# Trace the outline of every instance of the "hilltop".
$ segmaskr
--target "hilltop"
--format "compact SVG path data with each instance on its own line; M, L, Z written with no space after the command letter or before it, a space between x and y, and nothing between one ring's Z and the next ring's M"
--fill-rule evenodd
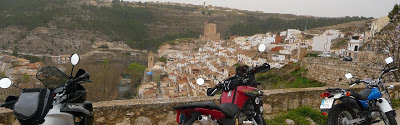
M210 6L205 7L196 5L169 3L169 4L152 2L152 3L109 1L95 0L97 1L83 0L42 0L38 1L24 0L1 0L0 5L0 47L4 50L13 50L26 53L47 54L53 55L70 53L71 51L84 53L93 49L89 46L102 41L114 42L121 41L134 49L151 50L156 50L163 42L177 39L178 38L197 38L202 33L205 22L217 23L217 32L221 33L222 38L227 38L236 35L251 35L256 33L277 32L290 28L297 29L304 29L307 20L309 29L318 27L369 19L364 17L323 18L319 17L301 16L286 14L265 13Z

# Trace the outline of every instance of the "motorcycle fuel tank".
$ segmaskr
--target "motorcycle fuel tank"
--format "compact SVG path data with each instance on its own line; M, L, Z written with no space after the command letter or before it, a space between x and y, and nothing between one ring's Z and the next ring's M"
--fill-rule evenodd
M368 100L372 100L377 99L382 97L382 95L380 91L379 92L379 88L375 87L370 90L372 90L367 99Z
M246 86L239 86L234 89L235 90L227 91L223 91L222 95L221 96L221 104L224 103L232 103L236 105L240 108L242 108L243 105L249 98L245 93L249 91L251 91L255 89L254 87Z

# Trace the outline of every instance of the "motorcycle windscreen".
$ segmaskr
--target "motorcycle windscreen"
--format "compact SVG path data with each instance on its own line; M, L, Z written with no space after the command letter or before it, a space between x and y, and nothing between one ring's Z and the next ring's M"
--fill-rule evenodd
M63 85L69 80L69 78L66 74L61 71L56 67L52 66L48 66L48 67L43 68L37 72L36 76L38 80L42 81L46 86L48 88L53 89Z

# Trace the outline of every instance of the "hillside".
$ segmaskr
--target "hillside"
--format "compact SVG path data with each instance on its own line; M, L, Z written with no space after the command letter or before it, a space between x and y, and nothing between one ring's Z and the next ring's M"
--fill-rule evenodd
M208 6L204 9L202 6L190 5L169 5L154 3L128 3L116 1L64 0L42 0L38 1L26 0L0 0L0 48L5 49L16 50L21 53L51 54L52 55L69 53L75 51L84 53L92 49L89 45L99 41L122 41L132 48L138 49L153 50L158 49L159 45L166 41L174 40L178 38L196 38L202 33L204 22L217 23L217 31L224 38L234 35L251 35L256 33L277 32L291 28L300 29L304 29L305 22L308 21L308 29L312 28L337 24L358 20L363 20L368 19L363 17L329 18L324 18L300 16L285 14L278 14L254 12L234 9Z

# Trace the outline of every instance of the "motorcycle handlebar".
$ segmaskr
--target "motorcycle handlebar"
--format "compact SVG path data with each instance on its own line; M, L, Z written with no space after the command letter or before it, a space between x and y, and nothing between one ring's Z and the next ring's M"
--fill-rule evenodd
M17 101L18 100L14 100L12 101L6 102L0 105L0 107L7 107L11 105L14 105Z
M248 73L254 73L265 72L269 70L270 69L270 65L266 63L263 64L263 65L249 69Z
M85 73L78 77L74 79L70 79L68 82L68 84L74 84L85 79L89 78L89 74L90 73L86 72Z
M358 84L362 82L361 80L357 80L353 82L348 85Z
M212 88L208 88L206 93L207 93L208 96L213 96L220 90L221 86L221 84L220 84L216 85L216 86Z
M387 73L398 68L399 67L395 66L391 68L385 70L384 73Z

